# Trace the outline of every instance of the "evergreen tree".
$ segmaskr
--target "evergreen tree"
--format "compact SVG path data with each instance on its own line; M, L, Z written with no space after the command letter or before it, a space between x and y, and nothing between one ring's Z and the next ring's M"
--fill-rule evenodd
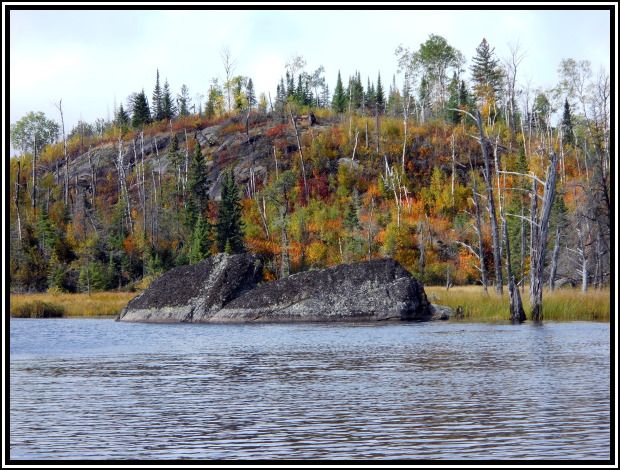
M491 48L485 38L484 38L476 50L476 54L472 60L471 72L474 83L474 91L479 100L485 102L497 99L501 90L503 75L499 62L494 56L494 48Z
M295 94L295 89L294 78L287 70L286 75L286 93L287 99L294 96Z
M347 97L345 94L341 78L340 72L339 70L336 86L333 97L332 102L332 107L335 112L340 113L344 112L346 109L347 101Z
M565 101L562 121L563 141L566 144L570 145L574 145L574 138L572 120L572 116L569 103L567 99Z
M448 122L454 124L458 124L461 120L461 113L457 111L454 111L454 109L460 109L460 84L457 76L455 72L451 81L448 88L449 97L446 106L446 118Z
M124 110L122 103L116 115L115 121L116 125L121 126L119 127L124 127L128 126L130 122L130 118L128 113Z
M187 116L190 114L189 107L190 98L189 97L189 90L187 86L183 84L179 95L177 95L177 99L179 114L179 116Z
M369 112L369 113L374 114L376 105L376 95L375 91L374 86L368 79L366 96L365 101L366 106Z
M141 92L135 95L133 103L132 118L132 127L137 128L141 127L151 122L151 117L149 105L143 89Z
M243 240L243 223L241 219L242 210L240 200L239 191L234 179L233 170L229 170L224 173L222 184L222 191L221 200L218 210L218 216L216 228L216 239L218 251L223 253L227 248L228 243L231 253L240 253L245 251Z
M187 219L190 227L194 226L196 221L205 211L209 199L207 183L207 170L204 159L202 155L199 143L196 141L195 149L191 159L188 174L187 186L189 195L189 200L187 206Z
M174 105L171 94L169 86L167 79L164 84L162 95L162 118L168 120L173 119L176 111Z
M376 90L375 94L376 98L376 102L377 110L379 114L383 114L383 113L385 109L385 96L381 81L380 73L379 72Z
M162 90L160 84L159 71L157 68L156 79L156 84L153 93L152 105L153 109L153 119L158 121L163 119L162 108Z
M249 78L247 82L246 89L246 95L248 103L249 108L251 109L255 107L257 103L256 95L255 92L253 82L251 78Z
M347 96L349 96L351 101L351 110L357 110L361 109L364 94L364 90L359 73L358 71L354 76L350 78L349 83L349 88L347 91Z
M461 79L459 90L459 106L467 110L471 110L473 107L473 103L466 85L464 81Z
M197 220L192 235L188 256L190 264L195 264L210 256L210 249L211 243L210 236L211 228L209 223L200 215Z

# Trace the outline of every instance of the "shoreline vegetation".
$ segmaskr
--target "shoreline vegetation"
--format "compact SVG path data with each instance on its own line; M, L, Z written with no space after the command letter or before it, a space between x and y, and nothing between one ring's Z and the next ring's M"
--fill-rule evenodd
M133 297L139 295L142 291L130 292L107 291L88 294L52 293L10 294L10 317L31 318L56 317L112 317L117 315ZM456 311L458 307L462 307L462 319L453 318L452 321L508 322L510 317L509 312L509 298L506 292L502 297L489 289L488 294L484 294L482 286L453 286L447 291L444 286L424 286L427 296L432 303L448 306ZM566 288L544 292L544 321L610 321L610 288L592 289L583 294L579 288ZM527 286L523 295L524 308L529 311L529 296Z

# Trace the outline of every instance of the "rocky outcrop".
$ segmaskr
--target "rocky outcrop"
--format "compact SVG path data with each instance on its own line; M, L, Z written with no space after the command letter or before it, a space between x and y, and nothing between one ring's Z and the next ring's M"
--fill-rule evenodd
M221 253L193 265L185 266L172 269L153 282L142 294L131 300L119 316L120 321L164 322L200 322L209 321L210 317L227 303L244 292L255 287L262 277L262 262L252 254L228 255Z
M340 265L322 270L308 271L292 275L286 278L264 284L234 299L227 304L212 317L213 322L237 322L242 321L267 322L316 321L366 321L389 320L429 320L433 314L421 284L408 273L402 266L392 259L379 259L371 261Z
M449 313L429 303L422 285L394 259L382 259L342 265L320 270L313 270L295 274L283 279L258 285L261 269L259 260L250 254L236 255L219 254L196 265L173 269L154 282L145 292L131 301L118 318L122 321L168 322L262 322L332 321L370 321L403 320L423 321L449 318Z

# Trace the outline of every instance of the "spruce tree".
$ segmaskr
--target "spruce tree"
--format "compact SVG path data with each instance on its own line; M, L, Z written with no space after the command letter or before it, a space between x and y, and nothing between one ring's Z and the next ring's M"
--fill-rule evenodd
M574 140L572 120L572 116L569 104L567 98L565 101L562 121L563 141L565 144L574 145Z
M253 82L251 78L249 78L246 87L246 95L248 103L249 108L251 109L255 107L257 103L257 101L255 92Z
M379 72L375 96L377 110L379 114L383 114L385 107L385 96L381 81L380 73Z
M163 87L162 96L162 119L170 120L174 118L175 112L174 104L172 98L169 85L167 80L166 80Z
M141 127L151 122L151 117L149 105L143 89L140 93L136 94L133 102L132 121L132 127L137 128Z
M451 81L448 87L449 98L446 105L446 118L448 122L454 124L458 124L461 120L461 114L459 111L455 111L455 109L460 109L460 92L459 81L457 76L455 72Z
M211 228L209 223L200 215L197 220L193 231L188 256L190 264L195 264L210 256L210 244L211 246L210 234Z
M193 226L196 221L205 211L209 199L207 183L207 170L204 159L202 155L199 143L196 141L195 149L191 159L188 174L187 186L189 195L189 199L187 207L187 219L190 226Z
M177 96L177 100L179 112L179 116L187 116L190 114L189 109L189 101L190 101L188 88L184 83L181 88L180 94Z
M216 237L217 247L219 252L229 251L232 253L240 253L245 251L243 240L243 223L241 219L242 211L238 187L235 182L232 170L228 170L224 175L222 183L222 189L221 200L218 210L218 216L216 228ZM227 251L227 244L229 248Z
M130 122L130 118L128 113L124 110L122 103L116 115L115 121L116 125L121 126L119 127L124 127L128 126Z
M340 113L344 112L346 108L347 100L344 90L341 78L340 72L339 70L336 86L333 97L332 102L332 107L335 112Z
M494 48L491 48L485 38L484 38L476 50L476 54L472 60L471 72L474 83L474 91L476 95L481 101L496 100L501 90L503 75L499 62L494 56Z
M157 121L163 119L162 110L162 90L160 84L159 71L157 68L156 79L156 84L153 93L152 108L153 106L153 119Z

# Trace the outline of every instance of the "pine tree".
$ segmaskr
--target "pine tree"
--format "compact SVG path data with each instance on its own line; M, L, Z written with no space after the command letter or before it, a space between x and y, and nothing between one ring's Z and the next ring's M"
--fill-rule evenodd
M189 94L189 90L187 86L183 84L179 95L177 95L177 100L179 112L179 116L187 116L190 114L189 109L189 100L190 102Z
M189 196L189 200L187 206L187 218L189 226L193 226L196 221L205 211L209 199L207 183L207 170L204 159L202 155L199 143L196 142L195 149L190 164L187 185Z
M154 120L158 121L163 119L162 108L162 90L160 84L159 71L157 68L156 79L156 84L153 93L152 108L153 106L153 116Z
M173 119L176 111L174 105L171 94L169 86L167 79L164 84L162 95L162 118L168 120Z
M570 145L574 145L574 138L572 120L572 116L569 103L567 99L565 101L562 121L563 141L566 144Z
M340 113L344 112L346 109L347 101L347 97L345 94L341 78L340 72L339 70L336 86L333 97L332 102L332 107L335 112Z
M200 215L197 220L193 232L188 255L190 264L195 264L211 255L210 251L211 241L210 236L211 228L209 223Z
M480 100L485 102L497 99L501 90L503 75L498 59L494 58L494 48L491 48L485 38L484 38L476 50L476 54L472 60L471 72L474 83L474 91L476 95Z
M218 251L222 252L226 250L228 243L231 253L240 253L245 251L243 240L243 223L241 219L242 210L240 200L239 191L234 179L233 170L228 170L224 175L222 183L222 197L218 210L218 218L216 228L216 239Z
M115 121L116 125L121 126L119 127L124 127L128 126L130 122L130 118L128 113L124 110L123 105L121 104L116 116Z
M140 93L136 94L133 102L132 119L132 127L137 128L141 127L151 122L151 117L149 105L143 89Z
M457 76L455 72L451 81L448 87L449 97L446 106L446 118L448 122L454 124L458 124L461 120L461 113L454 109L460 109L460 94L459 81Z
M257 101L255 92L253 82L251 78L249 78L246 87L246 95L248 103L249 108L251 109L255 107L257 103Z
M383 114L383 113L385 109L385 96L381 81L380 72L378 75L377 85L375 95L377 110L379 114Z
M294 96L295 94L295 90L294 77L291 76L287 70L286 75L286 93L287 99Z

